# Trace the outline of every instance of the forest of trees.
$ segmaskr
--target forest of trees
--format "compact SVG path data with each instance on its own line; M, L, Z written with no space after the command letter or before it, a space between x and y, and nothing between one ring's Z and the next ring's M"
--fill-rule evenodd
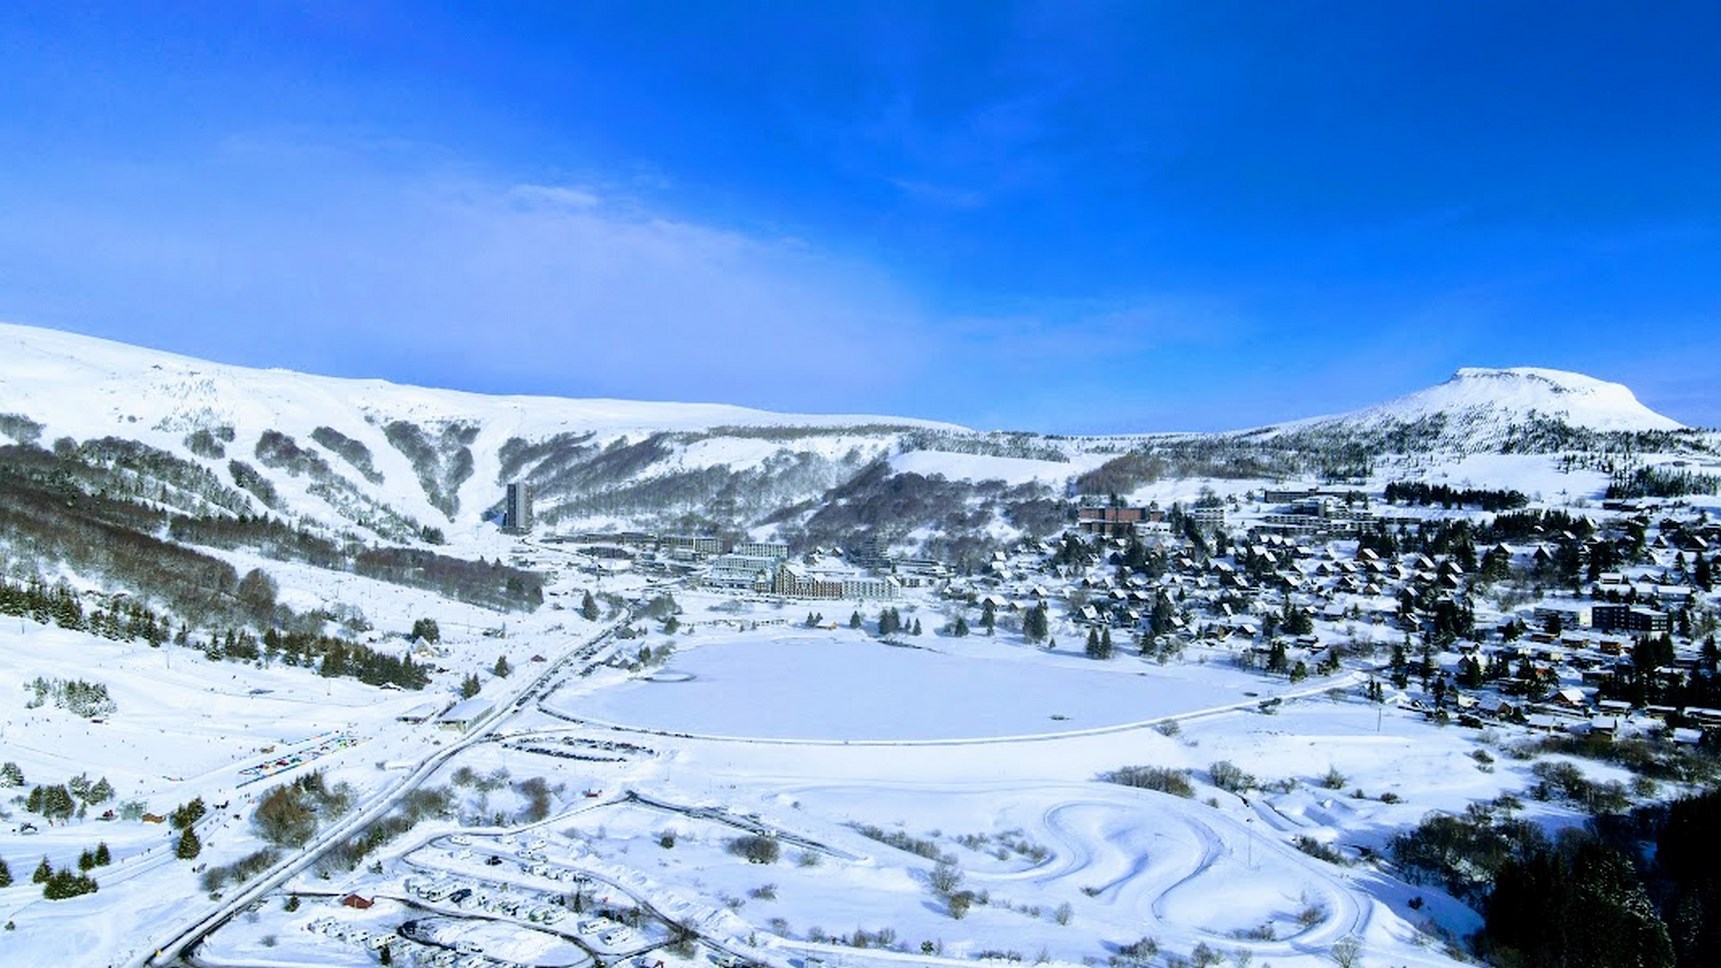
M329 426L319 426L313 430L311 437L316 443L340 457L360 472L363 477L372 484L381 484L384 476L375 469L371 453L368 447L360 441L350 438Z
M1607 499L1674 498L1697 494L1721 494L1721 476L1705 474L1682 468L1657 466L1641 466L1630 471L1613 474L1605 493Z
M1431 814L1419 826L1394 838L1389 848L1401 872L1411 883L1433 883L1485 914L1485 925L1473 941L1478 954L1501 968L1544 966L1587 968L1702 966L1712 964L1714 952L1721 949L1721 839L1713 835L1721 825L1721 790L1651 805L1624 814L1598 814L1586 827L1569 829L1550 840L1539 824L1512 816L1519 805L1509 796L1494 804L1473 804L1463 815Z
M1423 482L1389 482L1385 487L1384 497L1387 502L1425 506L1438 505L1449 510L1473 506L1488 512L1512 510L1526 506L1529 498L1522 493L1513 489L1456 488L1443 484L1430 484Z
M268 626L260 639L245 627L204 628L195 640L188 626L172 634L173 618L159 615L134 599L116 595L108 609L85 610L83 595L65 586L49 586L39 581L19 585L0 578L0 614L28 617L36 621L123 641L143 640L156 647L171 639L177 644L200 649L209 660L262 661L317 668L322 676L351 677L372 685L389 683L408 689L420 689L429 683L428 669L414 663L409 654L392 656L355 641L298 629ZM105 709L92 685L87 693L74 690L64 694L80 705L99 710Z

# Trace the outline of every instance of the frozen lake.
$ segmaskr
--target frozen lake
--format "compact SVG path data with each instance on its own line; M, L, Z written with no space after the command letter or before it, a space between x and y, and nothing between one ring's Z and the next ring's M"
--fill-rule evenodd
M731 737L824 740L934 740L1036 735L1119 725L1246 701L1244 690L1260 689L1263 683L1231 671L1192 666L1156 667L1130 657L1103 662L989 644L982 637L962 640L926 638L927 648L891 646L846 631L754 633L708 642L678 652L670 664L675 672L691 674L690 682L633 681L578 696L556 693L549 705L569 715L644 728Z

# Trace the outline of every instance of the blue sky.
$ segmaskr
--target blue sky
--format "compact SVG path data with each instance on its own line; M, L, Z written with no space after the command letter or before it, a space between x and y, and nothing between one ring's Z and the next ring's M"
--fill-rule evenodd
M1354 408L1440 381L1460 365L1543 365L1628 382L1648 404L1686 422L1721 426L1721 6L1711 3L1308 2L790 3L373 4L346 0L303 4L9 3L0 13L0 316L234 362L496 392L722 401L782 410L905 414L991 427L1068 432L1230 428Z

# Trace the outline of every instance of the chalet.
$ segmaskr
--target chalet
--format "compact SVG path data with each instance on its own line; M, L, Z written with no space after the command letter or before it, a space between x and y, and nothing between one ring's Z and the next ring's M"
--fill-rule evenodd
M1701 707L1688 707L1683 711L1686 719L1696 726L1707 728L1721 727L1721 709Z
M1506 699L1498 696L1483 696L1478 700L1477 709L1484 714L1501 719L1510 719L1515 717L1518 711L1517 706Z
M363 910L371 908L374 904L374 899L368 899L355 893L350 893L341 898L340 903L344 906L356 909Z
M1534 713L1525 717L1525 724L1530 728L1538 731L1551 733L1561 730L1564 720L1550 714Z
M1654 593L1657 600L1664 604L1682 604L1690 599L1692 595L1692 590L1689 586L1681 585L1657 585Z

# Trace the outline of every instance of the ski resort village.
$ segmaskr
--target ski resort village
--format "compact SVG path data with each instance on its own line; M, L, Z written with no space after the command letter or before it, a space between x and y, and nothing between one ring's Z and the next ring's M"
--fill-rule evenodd
M793 416L717 406L499 397L233 367L48 330L0 326L0 962L10 966L771 966L1431 966L1514 963L1553 924L1597 950L1717 951L1721 743L1716 569L1721 569L1721 437L1649 411L1623 386L1553 369L1480 369L1367 410L1227 433L1059 437L883 417Z

